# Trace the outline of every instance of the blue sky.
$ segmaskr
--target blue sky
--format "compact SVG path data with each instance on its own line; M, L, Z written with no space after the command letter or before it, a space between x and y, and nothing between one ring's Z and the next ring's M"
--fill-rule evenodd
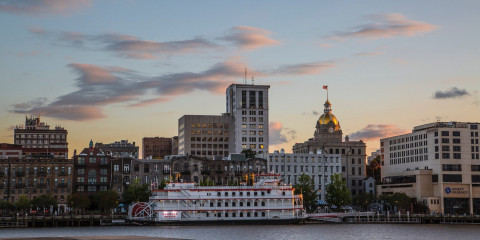
M183 114L219 114L225 111L225 87L232 83L242 83L245 66L255 77L255 84L270 84L271 151L282 148L289 152L294 142L302 142L313 136L315 124L327 95L321 86L328 85L334 113L339 120L344 133L367 142L369 151L377 150L379 138L410 131L414 126L435 121L479 121L479 96L480 28L479 1L113 1L63 1L59 0L15 1L0 0L0 57L1 88L0 119L0 142L12 142L13 126L22 123L25 114L38 113L52 126L59 124L69 129L70 150L85 148L90 139L99 142L111 142L125 138L140 143L142 137L162 136L169 137L177 134L177 121Z

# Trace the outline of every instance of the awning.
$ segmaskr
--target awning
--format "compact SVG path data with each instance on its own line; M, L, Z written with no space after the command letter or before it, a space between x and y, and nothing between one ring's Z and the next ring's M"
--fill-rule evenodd
M327 202L323 200L320 200L316 203L319 205L328 205L328 203Z

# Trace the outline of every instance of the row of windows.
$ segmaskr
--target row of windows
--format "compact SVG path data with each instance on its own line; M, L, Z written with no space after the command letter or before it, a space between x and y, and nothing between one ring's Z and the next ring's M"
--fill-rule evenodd
M255 137L249 137L248 140L250 142L257 142L257 138ZM259 137L258 140L258 142L264 142L264 138L263 137ZM242 142L247 142L247 137L242 137Z
M230 217L235 217L237 216L237 213L236 212L232 212L231 215L227 212L223 213L223 216L221 212L217 212L219 213L215 213L211 216L216 217L223 217L221 216L227 217L232 216ZM245 212L241 212L239 213L239 217L258 217L259 215L259 213L257 212L252 212L254 213L249 212L243 213ZM261 212L261 216L264 217L266 216L266 214L265 212ZM208 213L206 213L206 217L210 217L210 214Z
M405 137L398 139L390 140L390 145L403 143L406 142L421 140L423 139L427 139L427 134L420 134L413 136Z
M97 190L97 186L86 186L88 187L87 190L89 192L96 192ZM85 186L78 186L77 188L77 192L84 192L85 190ZM106 191L108 190L107 186L99 186L99 190L102 191Z
M442 159L451 159L452 156L453 158L454 159L461 159L461 153L453 153L452 155L449 153L442 153ZM439 159L440 155L439 153L435 153L435 159Z
M191 130L190 134L193 135L228 135L229 133L229 131L227 130Z
M323 172L328 172L329 168L330 169L330 173L333 173L335 168L336 173L340 171L339 167L341 166L318 166L318 172L321 173L323 169ZM304 172L309 173L311 169L312 174L313 173L315 173L315 166L310 166L312 167L306 166L298 166L300 167L299 172L302 173ZM278 166L279 165L275 166L275 172L280 173L278 172L283 172L285 171L285 167L284 165ZM297 166L293 166L293 173L297 173ZM287 172L291 172L291 166L289 165L287 165ZM270 165L270 172L272 172L274 166ZM359 171L361 171L361 167L359 167ZM280 168L281 171L279 171L279 166Z
M26 179L20 178L14 178L10 180L10 182L11 186L20 185L27 187L31 185L31 182L35 188L37 186L39 185L49 187L51 182L49 178L42 178L38 179L34 178L35 179L24 178ZM55 178L53 182L55 187L58 186L59 183L62 184L62 185L66 184L65 179L61 177L60 182L59 181L59 179ZM9 182L9 179L5 178L3 182L4 186L7 186ZM68 185L70 185L70 179L68 179Z
M390 164L392 165L397 164L401 164L413 162L426 161L428 160L428 155L421 155L419 156L414 156L408 157L396 158L390 159Z
M250 130L251 129L257 129L257 125L258 126L258 129L263 129L264 127L264 125L262 124L258 124L258 125L252 123L250 124L248 124ZM245 129L247 128L247 124L242 124L242 128Z
M71 173L72 168L70 167L35 167L29 168L31 167L25 167L25 169L22 167L11 167L12 173L13 174L23 174L27 175L31 174L36 175L39 173L51 174L53 172L50 170L54 169L54 174L57 175L62 174L66 174L70 175ZM9 168L7 166L3 168L3 173L8 176ZM31 172L31 169L33 169L33 172Z
M404 150L405 149L412 148L416 147L414 148L420 147L427 146L428 142L427 140L423 141L413 143L409 143L405 144L397 145L390 146L390 151Z
M339 163L339 158L337 157L325 157L321 158L317 158L317 162L327 162L334 163L332 162ZM309 159L309 157L305 157L301 156L299 157L299 162L302 163L308 163ZM279 157L277 156L270 156L269 161L269 162L273 162L273 158L275 158L275 162L279 162ZM314 163L316 158L315 157L311 157L310 160L313 164ZM291 157L289 156L286 157L287 162L291 162ZM297 156L293 156L293 162L297 162ZM285 158L280 158L281 163L282 162L285 162ZM358 159L358 164L361 164L361 159ZM352 157L352 164L354 164L354 160Z
M242 144L242 149L247 149L247 145L249 148L250 149L257 149L257 145L255 144ZM264 144L258 144L258 149L262 149L264 148Z
M192 123L190 124L191 128L209 128L222 129L227 129L229 128L229 124L227 123Z
M248 135L257 135L257 131L255 130L249 130L247 133L247 130L242 130L242 135L247 135L248 132ZM264 131L258 131L258 135L264 135Z
M247 122L248 119L248 122L257 122L257 117L242 117L242 122ZM265 121L264 120L264 118L262 117L258 117L258 121L261 122Z
M191 137L191 142L223 142L228 142L229 138L227 137Z
M49 139L66 139L66 135L60 134L16 134L16 138L28 138Z
M260 116L264 115L263 111L258 111L258 112L254 110L246 111L248 110L242 110L242 115L260 115Z

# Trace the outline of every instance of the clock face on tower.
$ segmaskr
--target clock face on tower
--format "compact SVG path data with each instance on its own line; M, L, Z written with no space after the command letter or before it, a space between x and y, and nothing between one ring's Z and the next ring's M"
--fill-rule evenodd
M331 133L335 132L334 131L334 128L332 127L330 127L328 131Z

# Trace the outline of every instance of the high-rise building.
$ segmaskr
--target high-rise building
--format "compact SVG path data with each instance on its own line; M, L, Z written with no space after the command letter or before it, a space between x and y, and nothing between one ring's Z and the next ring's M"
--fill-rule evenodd
M218 116L212 115L184 115L179 119L178 152L179 155L192 155L202 157L206 157L211 159L227 157L229 155L231 148L230 144L231 140L230 138L233 127L233 117L227 114Z
M320 152L327 154L340 154L342 162L342 174L352 195L360 194L364 192L363 181L366 175L366 144L362 141L350 141L348 136L345 137L345 141L342 141L342 131L338 119L333 115L331 106L333 105L327 100L324 105L324 114L322 114L316 122L316 128L314 133L314 137L303 143L296 143L293 147L293 153L302 153L304 154Z
M153 159L161 159L168 155L172 155L173 145L173 138L159 137L144 137L142 140L142 155L144 159L152 158Z
M389 137L381 140L382 183L377 187L378 194L389 194L397 192L402 192L419 201L423 201L429 208L433 212L456 214L480 214L480 169L479 130L480 122L435 122L414 127L412 133Z
M17 144L22 145L24 156L42 156L51 155L55 158L68 159L68 147L67 136L68 132L63 127L57 126L51 130L49 125L40 121L40 116L32 116L28 119L26 116L25 125L16 126L14 130L14 143Z
M266 155L268 153L269 143L269 110L268 91L270 87L269 85L263 85L231 84L226 91L226 107L227 113L234 117L234 122L233 131L231 134L231 153L239 153L243 150L250 149L260 155Z

